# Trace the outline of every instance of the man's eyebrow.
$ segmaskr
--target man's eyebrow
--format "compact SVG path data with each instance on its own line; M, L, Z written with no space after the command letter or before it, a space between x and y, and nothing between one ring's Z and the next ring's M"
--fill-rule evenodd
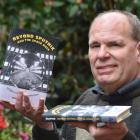
M107 40L104 42L105 44L112 43L124 44L124 41L121 39L116 40L118 39L112 40L114 39L110 40ZM89 45L99 44L101 43L95 40L91 40L93 41L89 41Z
M125 42L121 39L115 39L117 40L112 40L109 42L116 42L120 43Z
M99 44L99 42L97 41L93 41L89 42L89 45Z
M111 41L107 41L106 44L118 44L122 45L125 44L123 40L113 40Z

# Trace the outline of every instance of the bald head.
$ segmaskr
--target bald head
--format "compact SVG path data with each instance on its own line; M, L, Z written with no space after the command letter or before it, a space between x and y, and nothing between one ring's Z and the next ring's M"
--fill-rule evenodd
M112 10L114 11L109 11L99 14L93 21L90 27L89 34L90 36L90 33L94 31L93 28L93 26L95 30L96 28L96 26L97 22L99 26L99 24L106 25L113 25L114 23L114 27L124 29L129 27L129 31L127 32L130 32L131 37L136 41L140 41L140 22L138 18L134 15L128 12L121 11L117 10Z

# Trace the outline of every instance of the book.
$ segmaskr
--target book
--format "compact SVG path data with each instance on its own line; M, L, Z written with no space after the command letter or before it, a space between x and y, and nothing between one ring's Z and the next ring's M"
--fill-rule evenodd
M57 38L46 35L46 36L36 32L32 32L24 29L22 29L17 28L12 30L10 34L8 39L6 53L4 63L3 61L2 73L0 76L0 100L5 101L12 103L15 103L15 98L16 94L20 89L24 89L29 97L33 106L36 107L38 106L39 100L41 98L45 99L48 95L48 85L51 79L53 66L56 55L56 49L59 43L59 41Z
M116 123L120 122L130 116L131 114L130 110L131 106L112 106L106 105L108 106L89 105L59 105L49 110L42 115L43 120L46 121L65 121L69 122L74 121L97 122L103 122L103 123L107 122L112 123Z

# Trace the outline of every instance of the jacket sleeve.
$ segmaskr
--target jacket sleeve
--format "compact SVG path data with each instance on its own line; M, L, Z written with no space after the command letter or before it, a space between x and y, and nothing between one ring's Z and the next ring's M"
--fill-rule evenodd
M134 133L130 131L128 131L128 132L124 138L122 139L125 140L140 140L140 139L136 137Z
M32 130L32 140L59 140L59 132L58 134L57 129L52 130L48 130L44 129L41 128L36 125L35 125Z

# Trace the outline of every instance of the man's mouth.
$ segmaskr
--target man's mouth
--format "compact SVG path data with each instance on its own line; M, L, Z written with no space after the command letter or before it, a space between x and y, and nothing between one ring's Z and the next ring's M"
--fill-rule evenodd
M108 74L112 73L117 66L118 65L105 65L101 66L97 66L96 69L99 74Z

